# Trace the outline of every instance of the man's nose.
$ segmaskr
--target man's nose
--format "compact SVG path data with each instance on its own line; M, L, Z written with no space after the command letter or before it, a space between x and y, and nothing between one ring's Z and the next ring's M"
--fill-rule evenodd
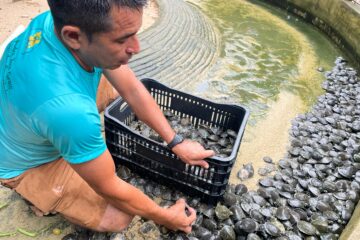
M128 47L126 48L126 52L129 54L136 54L140 52L140 44L137 36L135 35L132 40Z

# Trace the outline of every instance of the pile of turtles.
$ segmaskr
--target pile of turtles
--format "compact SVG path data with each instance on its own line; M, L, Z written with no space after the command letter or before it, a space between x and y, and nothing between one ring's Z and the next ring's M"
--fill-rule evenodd
M318 101L311 111L294 119L290 133L291 145L286 156L278 162L276 171L259 180L259 188L255 191L249 191L244 184L228 185L222 200L215 206L211 206L201 203L199 199L186 196L182 193L162 186L148 179L144 179L135 175L127 168L121 167L118 172L119 176L140 189L154 199L160 199L160 206L171 206L178 198L185 197L189 205L197 210L197 219L193 226L193 231L188 235L178 232L173 232L144 219L139 219L141 226L139 230L144 236L150 232L156 232L157 239L195 240L199 239L218 240L234 240L283 239L296 240L305 239L309 240L316 239L332 240L338 238L349 220L359 199L360 187L360 82L354 69L347 67L345 59L337 58L335 68L325 75L327 79L323 84L326 93L318 98ZM264 161L271 164L268 158ZM105 239L115 239L110 237Z
M230 129L223 129L219 127L206 125L207 124L200 124L197 126L193 125L189 117L181 117L178 115L174 114L172 110L167 109L162 112L166 118L171 126L176 132L184 137L184 138L199 142L205 149L212 149L216 154L216 156L224 158L230 156L232 152L235 141L237 136L236 132ZM158 142L166 144L162 139L156 132L141 121L134 117L134 120L129 123L129 127L134 131L141 135Z

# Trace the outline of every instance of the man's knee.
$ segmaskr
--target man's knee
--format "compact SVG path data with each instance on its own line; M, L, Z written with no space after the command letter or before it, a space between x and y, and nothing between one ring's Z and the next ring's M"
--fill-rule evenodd
M127 213L122 212L116 208L111 205L108 205L107 209L106 209L103 217L99 225L95 230L103 232L120 232L127 228L131 222L134 216L126 214Z
M104 224L102 224L97 227L96 231L103 232L120 232L126 229L130 224L133 218L133 216L129 216L129 214L127 219L123 219L119 221L118 219L114 219L110 222L112 223Z

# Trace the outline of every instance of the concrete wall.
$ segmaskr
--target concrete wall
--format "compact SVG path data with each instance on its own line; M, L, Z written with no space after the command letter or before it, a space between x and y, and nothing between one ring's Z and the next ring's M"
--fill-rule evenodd
M356 68L360 70L360 5L356 5L346 0L261 0L261 1L275 5L285 9L289 12L294 14L302 18L306 21L314 25L326 34L345 52L346 52L354 63Z

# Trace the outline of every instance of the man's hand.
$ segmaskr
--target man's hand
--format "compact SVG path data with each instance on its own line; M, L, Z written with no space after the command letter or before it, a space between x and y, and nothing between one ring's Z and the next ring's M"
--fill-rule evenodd
M184 199L179 199L176 203L167 209L168 216L169 216L167 221L166 222L162 222L161 224L172 230L177 231L175 230L180 230L186 233L190 233L192 229L192 224L196 219L196 211L192 208L187 206ZM188 212L185 211L187 210Z
M172 206L168 208L163 208L158 205L141 191L128 183L125 182L116 176L114 163L108 150L107 150L98 157L90 161L79 164L70 164L73 168L94 190L96 192L107 200L109 204L117 208L122 212L129 215L139 215L147 219L150 219L159 224L164 225L168 228L174 230L180 230L187 233L191 232L191 224L196 220L196 214L195 210L187 206L184 199L180 199ZM186 213L185 208L189 211Z
M172 151L178 156L179 156L182 161L190 165L197 165L203 167L207 169L210 165L203 159L214 156L214 154L215 154L213 150L205 150L201 144L200 143L188 140L184 140L183 142L179 144L172 148Z

